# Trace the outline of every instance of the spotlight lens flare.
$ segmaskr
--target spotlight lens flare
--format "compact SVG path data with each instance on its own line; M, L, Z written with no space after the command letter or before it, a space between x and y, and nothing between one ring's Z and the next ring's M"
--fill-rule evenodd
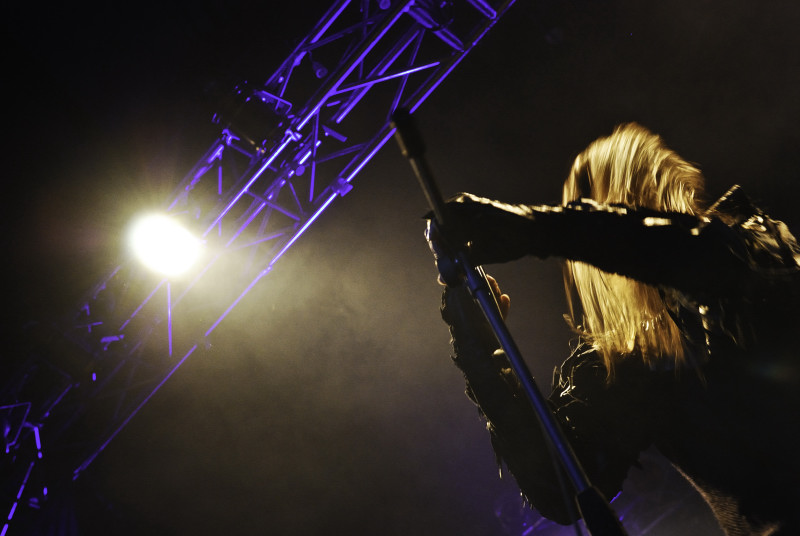
M139 260L149 268L165 276L172 277L185 273L195 262L199 258L201 250L200 241L173 219L164 215L153 214L142 217L133 223L130 231L129 239L132 250Z

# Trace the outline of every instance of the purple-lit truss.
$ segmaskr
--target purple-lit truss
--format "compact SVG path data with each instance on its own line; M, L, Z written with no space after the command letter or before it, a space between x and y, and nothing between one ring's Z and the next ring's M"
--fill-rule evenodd
M118 267L92 290L75 315L58 329L66 338L44 363L33 364L27 381L46 377L48 394L32 402L26 421L37 424L22 431L47 427L48 448L62 449L74 463L73 478L78 476L189 356L210 342L213 331L327 207L351 189L354 178L393 134L388 117L400 105L414 111L509 8L514 0L396 1L337 1L264 84L240 84L214 119L220 127L220 136L186 176L164 208L204 240L206 256L194 272L182 280L157 280L131 260ZM36 449L28 459L32 463L37 457Z

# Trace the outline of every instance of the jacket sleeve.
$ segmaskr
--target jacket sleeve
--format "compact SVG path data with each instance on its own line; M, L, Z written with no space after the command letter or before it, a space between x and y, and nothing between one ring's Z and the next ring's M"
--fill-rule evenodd
M487 422L487 427L499 463L505 463L527 501L544 516L561 524L571 524L579 517L570 492L562 490L548 446L535 413L520 387L488 324L465 288L446 288L443 298L442 316L450 327L454 352L454 361L464 374L467 384L467 394L476 405ZM570 358L560 372L549 403L590 480L609 499L620 491L629 467L635 463L639 452L647 445L646 428L638 419L626 420L613 406L616 399L627 403L617 392L606 390L605 371L594 354L581 353ZM642 410L642 405L634 403L632 407ZM561 479L569 490L569 484L563 476Z
M448 208L468 239L470 255L476 264L506 262L527 255L542 257L555 256L588 263L606 271L623 275L650 284L670 287L704 301L729 294L747 279L747 250L736 230L717 218L699 218L689 214L668 213L599 204L586 199L564 206L511 205L463 193L448 202Z

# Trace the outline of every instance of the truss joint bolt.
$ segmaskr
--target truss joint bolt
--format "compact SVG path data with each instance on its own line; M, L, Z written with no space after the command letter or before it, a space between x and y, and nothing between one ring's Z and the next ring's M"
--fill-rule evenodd
M353 186L343 178L337 178L332 187L334 191L338 194L343 197L353 189Z

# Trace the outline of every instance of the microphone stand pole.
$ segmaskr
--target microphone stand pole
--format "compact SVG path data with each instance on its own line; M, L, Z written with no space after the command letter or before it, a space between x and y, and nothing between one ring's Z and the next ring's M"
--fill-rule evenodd
M455 248L452 261L463 277L473 298L478 302L508 358L540 422L545 435L551 443L552 450L566 473L575 491L575 498L588 531L594 536L625 536L625 532L609 504L598 490L591 485L564 434L537 386L514 340L502 318L493 293L480 266L472 266L464 248ZM395 129L395 136L402 153L409 161L429 204L439 229L444 231L445 238L459 231L448 227L451 223L448 218L445 204L424 157L425 147L409 112L399 108L392 116L392 125Z

